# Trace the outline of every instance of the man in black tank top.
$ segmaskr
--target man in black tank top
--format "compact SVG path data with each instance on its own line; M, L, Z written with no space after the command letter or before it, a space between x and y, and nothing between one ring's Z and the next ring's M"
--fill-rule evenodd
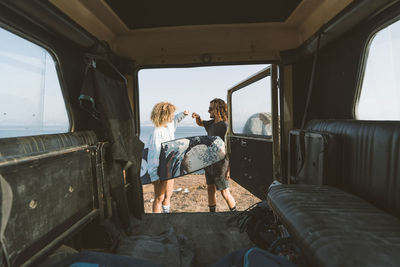
M206 168L205 171L208 193L208 203L210 212L216 212L216 190L220 191L231 211L236 211L236 203L229 190L229 182L230 174L228 157ZM196 119L197 125L204 127L209 136L219 136L223 140L224 140L228 125L227 122L227 104L221 99L216 98L211 101L208 112L209 112L211 120L203 121L197 113L192 113L192 117Z

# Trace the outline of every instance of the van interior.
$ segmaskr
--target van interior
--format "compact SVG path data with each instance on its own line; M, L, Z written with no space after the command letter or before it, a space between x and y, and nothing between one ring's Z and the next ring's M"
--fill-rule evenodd
M3 266L124 266L400 266L400 83L399 79L400 3L396 0L350 0L212 1L190 2L177 0L156 2L111 0L0 0L0 186L1 190L0 251ZM265 68L226 88L226 100L228 104L228 129L225 141L232 179L263 201L245 210L236 212L145 214L140 173L144 145L140 138L140 115L139 72L150 69L206 67L266 64ZM265 90L253 90L259 82L265 84ZM247 120L259 126L246 127Z

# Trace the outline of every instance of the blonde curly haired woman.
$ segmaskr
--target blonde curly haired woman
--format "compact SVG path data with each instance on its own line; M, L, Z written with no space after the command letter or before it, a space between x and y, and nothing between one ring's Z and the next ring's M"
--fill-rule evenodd
M190 113L186 110L174 116L174 113L176 109L175 105L168 102L160 102L155 105L151 113L151 119L155 127L153 133L150 135L148 143L149 150L148 159L148 170L151 181L154 187L155 197L152 208L153 213L169 213L170 209L170 201L172 194L174 182L174 179L164 181L160 181L158 174L159 159L161 147L161 143L175 139L175 132L177 125L183 118Z

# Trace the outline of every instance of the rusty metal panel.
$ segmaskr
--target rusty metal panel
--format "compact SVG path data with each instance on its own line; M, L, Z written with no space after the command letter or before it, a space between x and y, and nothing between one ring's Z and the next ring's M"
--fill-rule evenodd
M3 243L9 259L12 266L19 266L67 230L73 225L97 208L96 167L96 145L79 145L77 146L45 152L23 154L0 158L0 173L11 188L12 194L11 212L5 229ZM61 136L53 136L53 142L59 142ZM87 136L81 140L86 140Z

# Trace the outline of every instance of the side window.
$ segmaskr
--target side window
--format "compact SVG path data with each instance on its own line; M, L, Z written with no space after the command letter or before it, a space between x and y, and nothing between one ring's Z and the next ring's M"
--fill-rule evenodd
M367 53L365 69L363 80L360 89L360 96L356 108L356 115L357 119L368 120L400 120L400 21L398 21L381 30L372 37Z
M271 77L267 76L237 91L233 92L232 97L232 129L235 134L270 136L272 137L272 127L271 104Z
M69 121L53 57L43 48L10 32L0 28L0 138L36 135L67 132L70 128Z

